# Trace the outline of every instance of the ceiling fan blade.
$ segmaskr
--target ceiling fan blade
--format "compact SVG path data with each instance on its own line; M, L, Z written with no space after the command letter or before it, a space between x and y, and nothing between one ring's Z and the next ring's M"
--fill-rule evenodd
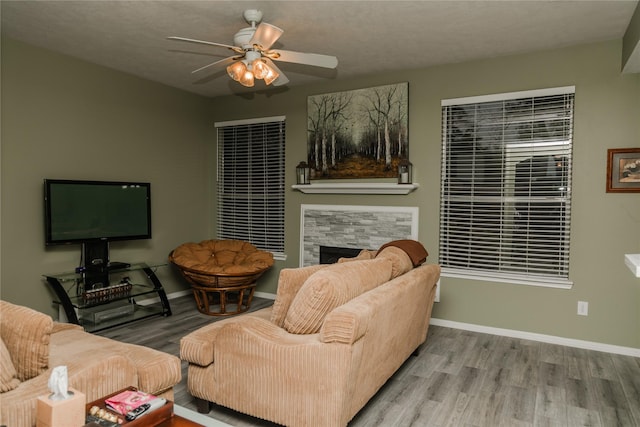
M226 65L235 61L242 58L242 56L231 56L233 57L228 57L209 64L192 71L192 74L204 70L204 69L218 65Z
M290 82L289 81L289 80L286 76L269 58L265 57L263 57L269 67L270 67L276 72L279 74L279 77L272 82L273 87L274 86L280 86L285 85Z
M168 39L173 40L182 41L199 44L203 44L227 48L234 51L238 53L244 53L243 49L236 46L229 45L212 42L193 39L181 37L173 36L168 37Z
M249 43L252 46L257 45L263 50L268 50L278 39L282 34L283 30L271 24L263 22L258 26Z
M319 54L305 53L283 50L273 50L266 53L270 59L286 62L303 64L333 69L337 67L338 59L334 56L323 55Z

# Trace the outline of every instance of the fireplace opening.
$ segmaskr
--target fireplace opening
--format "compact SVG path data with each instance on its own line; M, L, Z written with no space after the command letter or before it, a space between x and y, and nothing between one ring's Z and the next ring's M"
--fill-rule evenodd
M320 245L319 258L319 264L331 264L337 262L341 258L351 258L357 256L363 249L354 248L340 247L324 246Z

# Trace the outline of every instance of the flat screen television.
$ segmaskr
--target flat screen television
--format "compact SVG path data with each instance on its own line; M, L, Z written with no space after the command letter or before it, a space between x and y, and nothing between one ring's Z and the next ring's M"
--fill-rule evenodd
M151 212L150 183L138 182L95 181L44 179L45 225L45 245L82 244L82 268L99 274L99 282L107 282L106 274L109 264L109 241L151 239Z

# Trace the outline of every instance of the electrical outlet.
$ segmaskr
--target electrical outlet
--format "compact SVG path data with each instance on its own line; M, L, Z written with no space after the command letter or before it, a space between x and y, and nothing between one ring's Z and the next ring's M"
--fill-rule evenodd
M588 302L584 301L578 301L577 312L578 315L587 316L588 316Z
M440 288L441 284L440 279L438 279L437 284L436 293L434 302L440 302Z

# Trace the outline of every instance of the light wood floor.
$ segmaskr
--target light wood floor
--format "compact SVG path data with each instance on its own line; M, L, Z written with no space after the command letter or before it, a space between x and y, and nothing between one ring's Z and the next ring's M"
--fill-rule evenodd
M373 426L393 427L424 426L640 426L640 358L631 357L441 327L431 325L427 339L418 356L412 356L350 423L350 427ZM97 333L114 339L144 345L179 356L179 340L185 334L218 319L198 313L191 295L171 300L172 316L165 318L154 318ZM271 423L216 406L208 415L234 426L276 426ZM186 387L186 363L183 362L183 381L174 388L176 404L196 410ZM256 297L251 310L269 306L273 301Z

